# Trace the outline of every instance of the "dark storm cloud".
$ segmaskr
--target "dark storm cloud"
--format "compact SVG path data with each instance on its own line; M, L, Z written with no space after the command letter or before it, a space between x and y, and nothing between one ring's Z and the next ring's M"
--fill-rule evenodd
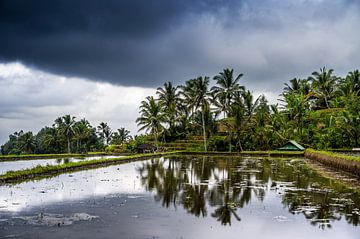
M201 74L214 75L224 67L232 67L244 73L246 83L253 87L257 85L274 89L292 77L308 74L324 65L335 68L340 71L350 70L359 65L359 47L360 33L358 29L359 9L356 1L335 0L331 1L317 0L270 0L266 1L252 0L204 0L200 1L186 0L171 0L77 1L30 1L6 0L0 2L0 60L7 62L17 60L36 68L67 76L76 76L123 85L155 87L169 80L178 83Z
M7 61L19 60L25 63L39 68L66 75L73 75L108 81L125 85L153 85L155 81L159 80L158 71L160 62L157 62L156 49L153 49L155 40L178 26L188 14L194 14L217 11L221 6L227 6L221 0L201 1L184 0L178 1L159 0L155 1L142 0L105 1L28 1L9 0L0 2L0 59Z

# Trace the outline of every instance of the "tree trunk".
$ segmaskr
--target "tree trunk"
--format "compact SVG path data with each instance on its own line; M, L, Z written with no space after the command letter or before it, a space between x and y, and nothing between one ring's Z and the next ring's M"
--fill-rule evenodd
M232 152L231 136L231 132L229 127L228 126L228 130L229 144L229 152Z
M158 150L158 139L157 130L155 130L155 142L156 150Z
M204 144L204 148L205 152L207 152L206 137L205 123L204 120L204 109L202 109L202 120L203 132Z
M330 108L328 102L326 95L324 96L325 100L326 106L328 108Z
M70 146L70 139L68 136L67 141L68 151L69 155L71 153Z

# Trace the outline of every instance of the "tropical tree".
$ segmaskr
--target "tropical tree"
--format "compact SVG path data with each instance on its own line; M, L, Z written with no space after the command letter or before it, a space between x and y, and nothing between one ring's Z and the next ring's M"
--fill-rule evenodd
M240 78L244 75L243 74L239 74L238 76L234 78L234 70L232 69L225 69L213 78L216 82L217 85L212 87L210 91L214 92L216 97L220 99L223 103L223 106L224 118L227 116L230 111L231 107L232 100L237 92L245 91L244 87L239 85Z
M209 98L208 86L209 84L209 77L205 76L206 77L200 77L191 80L187 82L185 87L182 89L184 89L183 93L185 96L185 100L188 104L189 108L193 109L191 110L196 110L201 109L202 121L203 134L204 146L205 151L207 151L206 138L205 117L206 106L207 108L209 104L208 98Z
M130 134L130 131L122 127L123 128L117 129L117 132L114 132L113 135L112 140L112 144L115 144L120 145L126 142L132 138Z
M27 132L25 133L19 137L19 149L22 150L27 153L34 153L34 151L36 147L36 142L35 137L34 137L32 132Z
M75 133L74 131L75 117L73 117L69 115L66 115L62 117L57 119L56 122L58 124L61 134L66 138L67 142L67 150L69 154L71 151L71 138Z
M336 84L338 79L333 73L334 70L332 69L327 70L324 66L323 68L321 68L319 72L316 71L312 73L312 76L308 79L310 79L312 83L312 87L318 100L318 107L323 107L330 108L330 103L333 98L334 98L336 91Z
M139 131L144 130L147 132L149 132L155 136L155 142L157 146L158 144L158 138L159 134L163 129L163 123L166 122L166 117L159 102L156 101L153 96L148 96L145 100L141 102L140 110L139 112L141 116L137 118L136 122L140 127Z
M342 95L345 99L351 95L352 94L356 96L360 96L360 74L359 70L355 70L353 71L348 73L348 75L344 78L340 80L339 84L339 88Z
M244 111L245 115L249 117L250 120L250 116L254 113L257 106L258 106L259 100L260 99L256 99L254 102L254 97L251 92L251 91L248 90L242 93L243 97Z
M170 132L172 131L174 126L176 114L177 104L179 101L179 97L180 93L177 91L178 87L173 86L171 82L165 82L163 88L161 87L157 88L157 93L159 98L159 102L163 108L164 111L167 117L167 121L169 125Z
M110 127L109 127L107 123L103 122L101 122L97 128L98 132L98 133L100 137L103 141L104 145L109 145L109 143L111 140L112 135L112 131Z
M74 127L75 136L77 144L77 149L78 151L82 150L82 143L89 139L91 136L91 126L89 122L85 119L81 119L78 123L77 121Z

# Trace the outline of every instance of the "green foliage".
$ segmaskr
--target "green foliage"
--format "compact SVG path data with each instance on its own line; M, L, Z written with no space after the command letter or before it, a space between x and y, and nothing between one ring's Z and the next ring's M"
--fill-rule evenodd
M47 126L43 128L35 135L31 132L26 132L20 131L10 135L8 140L5 144L1 146L1 154L6 155L37 154L57 154L67 152L68 154L75 153L85 154L90 151L103 151L106 145L112 140L115 144L121 144L126 142L131 139L129 131L123 128L119 129L113 134L110 128L106 123L102 123L97 127L98 131L85 119L82 119L76 122L76 118L69 115L65 115L56 119L51 128Z
M208 150L211 151L220 151L218 152L225 151L229 151L229 143L225 136L211 136L213 137L209 138L208 145Z
M163 88L158 88L159 99L151 98L155 102L160 102L159 111L171 117L171 121L159 122L157 127L162 129L161 137L163 141L169 141L190 136L203 134L204 148L208 146L210 150L238 151L249 150L267 150L277 148L289 140L295 140L305 146L319 149L330 148L348 148L360 146L360 74L358 70L352 71L344 78L336 76L333 70L324 68L314 72L306 79L293 78L285 86L281 95L280 105L269 105L264 95L255 98L253 93L238 83L244 74L234 75L233 69L225 69L214 77L216 85L208 91L208 77L200 77L186 81L183 86L174 86L169 82L165 83ZM180 107L170 107L176 103ZM225 137L216 138L217 134Z
M127 145L125 144L121 144L123 145L110 145L105 148L105 152L108 153L117 154L126 153L127 151Z

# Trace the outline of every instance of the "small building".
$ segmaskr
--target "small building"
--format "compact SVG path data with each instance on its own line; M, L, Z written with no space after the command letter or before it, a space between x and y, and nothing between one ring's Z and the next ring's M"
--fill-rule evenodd
M153 153L156 149L156 147L150 144L146 143L142 144L139 144L137 147L137 152L140 153Z
M289 141L281 147L276 150L285 151L304 151L305 149L304 147L299 144L295 141L293 140L291 140Z

